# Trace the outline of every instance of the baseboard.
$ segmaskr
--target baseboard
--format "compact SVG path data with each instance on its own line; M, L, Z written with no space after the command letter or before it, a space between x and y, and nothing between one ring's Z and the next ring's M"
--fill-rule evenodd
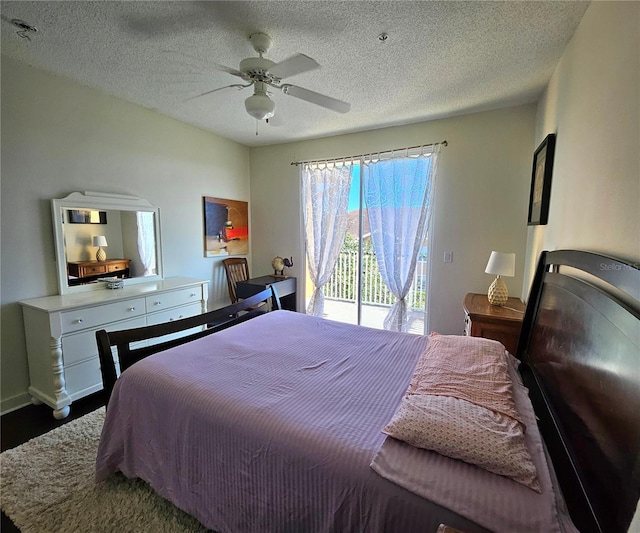
M3 415L21 408L31 404L32 403L31 396L26 392L21 394L8 398L0 400L0 415Z

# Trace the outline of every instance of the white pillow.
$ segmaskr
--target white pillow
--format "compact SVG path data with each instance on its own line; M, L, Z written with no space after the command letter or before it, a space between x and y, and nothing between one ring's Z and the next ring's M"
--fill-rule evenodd
M476 465L496 474L508 477L540 493L541 489L537 477L537 472L524 440L523 425L519 422L502 414L494 412L469 402L451 397L420 394L409 394L404 397L400 406L383 432L388 435L416 447L435 451L443 455Z

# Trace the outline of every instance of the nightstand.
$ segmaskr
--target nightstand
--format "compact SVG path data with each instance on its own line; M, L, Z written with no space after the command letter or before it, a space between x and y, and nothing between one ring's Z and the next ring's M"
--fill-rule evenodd
M526 305L517 298L509 298L505 306L494 306L489 303L486 294L469 293L465 296L463 305L465 313L465 335L480 337L496 340L501 342L509 352L515 355Z

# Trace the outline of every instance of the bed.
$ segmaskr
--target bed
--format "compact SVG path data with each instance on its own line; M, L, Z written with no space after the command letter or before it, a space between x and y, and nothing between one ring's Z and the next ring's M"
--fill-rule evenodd
M529 298L516 359L494 345L487 345L505 370L518 428L533 462L538 490L469 463L397 438L394 424L408 399L451 401L449 395L419 395L419 389L435 375L433 351L442 343L455 346L477 340L442 336L420 336L369 329L279 310L248 317L238 306L168 325L170 333L205 324L209 326L186 338L146 347L146 336L159 337L161 329L140 328L132 332L98 332L97 336L108 406L96 463L96 480L100 482L117 472L147 481L156 492L199 520L207 527L218 532L434 532L443 523L467 533L491 531L627 531L635 512L640 490L640 270L627 262L587 252L556 251L542 253ZM246 302L247 307L274 295L265 292ZM436 410L449 421L452 413L440 407ZM458 349L454 357L471 357ZM117 377L117 359L124 371ZM477 407L471 400L458 405Z

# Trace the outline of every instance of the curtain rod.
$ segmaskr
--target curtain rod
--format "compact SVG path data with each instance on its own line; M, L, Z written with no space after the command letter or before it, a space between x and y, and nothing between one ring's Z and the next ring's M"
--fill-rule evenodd
M367 154L363 154L347 156L332 159L330 158L322 159L318 160L298 161L291 162L291 165L297 166L302 164L317 163L327 161L347 159L353 159L362 158L368 155L372 155L372 153ZM406 150L411 150L428 146L434 146L439 144L445 146L445 147L449 145L446 139L439 143L433 143L414 146L403 148L398 148L390 150L384 150L380 152L372 152L375 153L387 153Z

